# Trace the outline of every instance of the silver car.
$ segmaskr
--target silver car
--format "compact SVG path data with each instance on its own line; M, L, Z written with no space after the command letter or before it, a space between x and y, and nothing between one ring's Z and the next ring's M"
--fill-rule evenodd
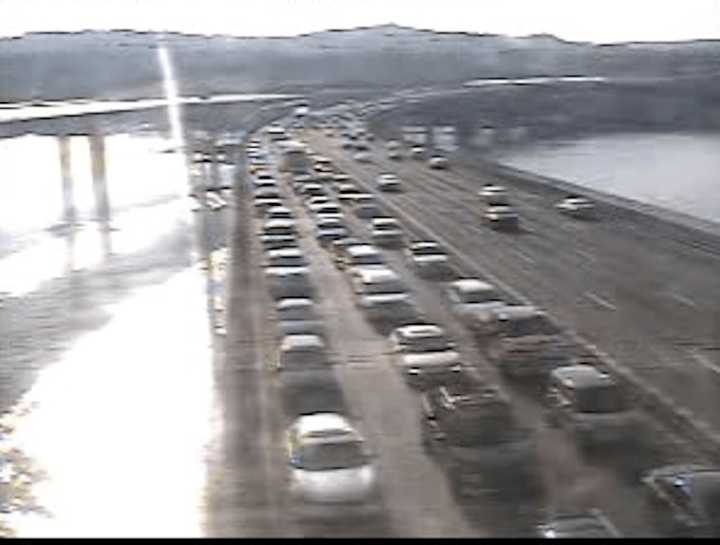
M379 484L379 476L374 454L370 452L364 439L344 416L333 413L317 413L302 416L295 421L287 432L288 476L290 511L300 518L342 518L347 517L380 516L384 509Z
M316 311L314 303L312 299L304 298L286 298L278 301L275 306L278 322L278 327L282 336L291 335L313 335L322 336L324 331L323 323Z
M430 324L412 324L394 329L389 338L391 349L395 354L395 361L410 385L420 387L436 383L442 383L452 375L462 373L462 367L460 355L455 349L455 345L448 337L444 329L438 326Z

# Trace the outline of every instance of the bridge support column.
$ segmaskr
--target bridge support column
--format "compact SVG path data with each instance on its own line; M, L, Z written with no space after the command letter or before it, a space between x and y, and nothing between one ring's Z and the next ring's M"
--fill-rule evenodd
M97 219L102 222L104 226L110 223L110 210L109 197L107 188L105 150L105 145L104 136L96 133L89 136L90 141L91 161L92 169L93 187L95 199L95 207Z
M95 201L96 219L100 225L100 235L102 248L105 259L109 259L113 253L110 229L111 211L107 183L106 169L105 140L103 135L96 132L89 136L90 140L91 164Z
M71 158L70 137L67 135L61 135L58 139L60 159L61 177L62 182L63 210L62 221L64 224L72 226L76 223L76 214L74 190L71 165Z

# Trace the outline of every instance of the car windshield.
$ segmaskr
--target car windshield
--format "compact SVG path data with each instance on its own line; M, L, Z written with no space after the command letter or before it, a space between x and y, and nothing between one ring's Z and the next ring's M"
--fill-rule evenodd
M264 235L277 236L287 236L294 235L294 231L293 228L286 226L274 226L268 227L264 230Z
M358 266L367 265L381 265L386 264L381 254L366 254L353 257L353 264Z
M299 307L295 307L285 308L278 311L278 316L281 321L292 320L312 320L316 318L315 314L311 306L301 306Z
M625 400L619 387L615 385L608 385L579 389L576 394L578 409L581 412L594 413L609 413L621 411L625 409Z
M417 352L427 352L446 351L452 349L449 339L444 336L426 336L428 337L409 338L405 338L404 341L409 350Z
M494 290L479 290L475 291L469 291L461 293L460 300L465 304L478 304L492 302L500 300L497 294Z
M557 328L544 317L540 316L534 316L528 318L509 320L502 325L502 330L506 337L520 337L536 335L557 335L559 332Z
M300 370L317 367L321 367L327 364L327 355L324 349L320 348L311 348L313 349L293 350L282 353L282 366L291 370Z
M377 232L393 231L397 231L399 229L399 225L398 224L393 222L394 223L384 223L378 224L374 226L374 230Z
M306 265L305 259L301 256L276 256L269 259L269 266L276 267L302 267Z
M399 280L387 280L380 282L375 282L366 284L364 289L365 293L373 295L374 294L388 294L403 293L405 290L404 285Z
M418 256L426 256L445 255L441 249L437 247L417 247L412 249L413 255Z
M366 453L363 448L363 444L359 441L342 441L344 442L326 443L321 443L305 445L299 449L297 461L297 466L308 471L317 471L347 469L359 467L368 464L368 458Z

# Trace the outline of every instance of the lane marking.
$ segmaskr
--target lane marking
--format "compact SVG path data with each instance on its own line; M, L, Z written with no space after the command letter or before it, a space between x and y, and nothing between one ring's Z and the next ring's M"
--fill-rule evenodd
M617 307L608 301L592 292L586 291L584 295L600 306L607 309L612 310L617 310Z
M693 300L680 294L670 292L672 293L668 293L669 296L674 299L688 306L695 308L699 307L698 306Z
M523 252L519 250L515 249L512 249L512 252L519 257L525 261L531 264L535 264L536 263L535 259L534 259Z
M699 364L706 369L712 372L712 373L720 375L720 366L711 361L708 357L698 352L698 351L694 349L689 351L690 356Z
M592 262L596 262L596 257L589 253L582 250L576 250L575 253L588 260Z

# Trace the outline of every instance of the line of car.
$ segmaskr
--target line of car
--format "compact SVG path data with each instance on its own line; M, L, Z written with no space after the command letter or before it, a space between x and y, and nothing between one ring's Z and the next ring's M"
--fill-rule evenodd
M506 376L546 376L545 402L547 423L553 426L561 426L570 430L582 447L588 449L607 443L624 444L630 449L643 435L643 424L641 416L611 374L589 362L569 361L564 357L561 334L540 310L529 307L496 305L497 296L490 294L492 287L481 281L462 279L450 288L450 298L461 304L455 306L470 329L474 331L485 348L489 360L499 365ZM689 463L656 468L645 472L641 479L656 517L657 525L668 535L688 535L715 536L720 532L720 467ZM494 184L487 184L477 193L486 204L485 216L488 223L516 228L519 222L518 214L511 208L507 188ZM595 521L591 526L609 528L607 518L595 512L578 515L583 524L576 526L578 516L574 515L558 523L566 528L576 528L568 534L553 524L545 525L540 533L547 537L582 535L581 529L591 518ZM598 219L597 208L593 201L581 195L571 194L555 205L556 211L578 219ZM480 307L468 312L459 293L464 288L477 295L469 295L469 301L479 301ZM400 154L400 146L393 146L394 154ZM607 530L604 535L614 534Z
M287 185L303 204L315 227L314 236L351 285L356 305L375 326L388 337L394 359L410 386L420 390L422 443L445 469L454 491L463 496L510 490L509 484L522 484L523 493L541 492L542 485L537 477L533 431L519 427L509 398L499 386L476 378L462 361L452 341L440 325L429 323L398 275L387 264L380 249L402 250L411 266L421 278L446 282L447 299L461 321L473 332L489 357L508 377L546 381L545 404L548 424L566 427L585 449L636 439L641 420L612 376L588 362L568 360L564 353L563 336L539 309L506 303L494 287L481 279L459 278L444 250L434 241L411 241L397 219L390 217L371 193L367 194L345 174L333 169L332 162L323 157L309 174L294 177ZM299 365L303 370L295 386L298 420L293 426L303 428L303 422L326 422L330 431L314 431L303 440L302 433L292 432L294 444L311 444L319 435L358 442L358 431L346 432L349 421L342 422L342 392L329 369L323 323L314 310L313 298L317 295L298 244L298 233L291 209L267 169L253 169L254 209L265 216L259 237L267 252L266 275L275 304L282 338L276 369L283 370ZM558 517L537 527L541 536L587 535L600 532L608 536L620 535L600 512ZM376 484L362 489L356 474L356 485L350 487L356 505L379 505L378 501L358 501L359 496L378 499L378 474L373 470L372 456L358 456L364 460L361 473ZM335 492L324 495L298 485L302 497L345 506L348 498L328 484ZM369 223L370 240L362 240L343 220L346 210ZM321 470L304 468L301 454L289 461L295 474ZM657 491L655 475L668 469L662 468L643 477L649 490ZM335 395L314 396L323 386ZM704 468L705 474L720 475L720 471ZM315 377L309 368L323 369Z

